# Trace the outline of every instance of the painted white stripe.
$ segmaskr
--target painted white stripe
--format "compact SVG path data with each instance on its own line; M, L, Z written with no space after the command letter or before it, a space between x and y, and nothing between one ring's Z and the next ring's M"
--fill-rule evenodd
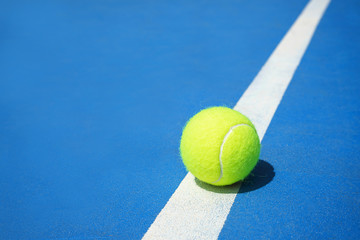
M255 125L261 141L277 108L310 41L316 28L330 1L331 0L311 0L279 44L234 108L249 117ZM213 191L209 191L198 186L193 176L189 172L183 180L166 205L159 214L142 239L217 239L221 231L241 184L241 183L226 187L211 187Z
M234 108L250 118L255 126L259 135L260 139L262 139L279 104L286 89L292 78L297 67L298 66L305 51L322 16L331 0L311 0L296 21L282 40L251 84L240 99Z

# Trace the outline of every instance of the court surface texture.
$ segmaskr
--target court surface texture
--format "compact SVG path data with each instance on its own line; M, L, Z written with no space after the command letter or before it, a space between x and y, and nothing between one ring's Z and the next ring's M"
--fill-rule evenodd
M315 0L161 1L98 1L0 1L0 239L228 239L360 239L360 2L353 0ZM179 153L179 146L182 130L188 119L201 110L211 106L226 106L242 112L253 121L261 140L261 152L259 162L249 177L230 186L214 187L203 183L186 171Z

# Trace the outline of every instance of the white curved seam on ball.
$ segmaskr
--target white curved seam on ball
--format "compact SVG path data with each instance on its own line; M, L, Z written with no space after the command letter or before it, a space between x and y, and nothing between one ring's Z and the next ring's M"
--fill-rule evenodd
M245 125L251 127L247 124L239 124L232 126L226 134L222 142L220 149L219 159L220 165L220 175L218 179L215 181L211 183L216 183L220 181L223 176L223 167L222 160L221 160L223 148L227 139L235 128L240 126Z

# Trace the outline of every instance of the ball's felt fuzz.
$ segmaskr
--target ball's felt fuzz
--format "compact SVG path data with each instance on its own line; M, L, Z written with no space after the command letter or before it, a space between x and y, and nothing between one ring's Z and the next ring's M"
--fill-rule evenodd
M181 138L180 149L181 156L186 167L195 177L204 182L218 186L229 185L244 179L252 170L255 166L258 160L260 152L260 141L255 128L249 119L237 111L226 107L211 107L201 111L190 119L187 123L185 127Z

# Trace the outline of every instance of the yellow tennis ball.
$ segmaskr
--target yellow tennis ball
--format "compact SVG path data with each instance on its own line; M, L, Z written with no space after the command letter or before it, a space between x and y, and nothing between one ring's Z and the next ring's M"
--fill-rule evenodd
M226 107L211 107L201 111L191 118L187 123L183 131L181 139L180 148L181 156L186 167L195 177L202 181L210 184L219 186L232 184L246 178L255 166L258 160L260 152L260 141L255 128L249 119L237 111Z

